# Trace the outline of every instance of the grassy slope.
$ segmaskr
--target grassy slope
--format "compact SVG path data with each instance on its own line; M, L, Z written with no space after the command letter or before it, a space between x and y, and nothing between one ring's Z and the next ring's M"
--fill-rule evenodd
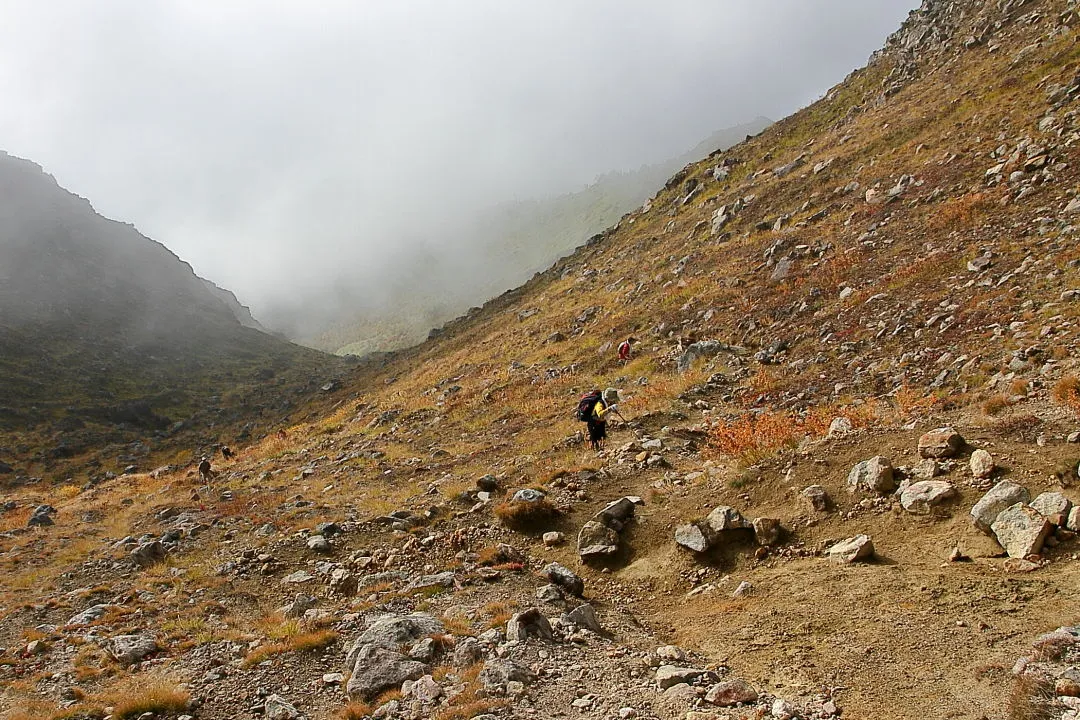
M1078 183L1077 167L1059 168L1024 201L1001 203L1015 192L984 179L994 148L1027 137L1055 145L1052 160L1070 158L1075 128L1055 138L1037 130L1049 86L1074 79L1080 58L1072 36L1055 36L1010 65L1020 49L1045 38L1064 3L1045 1L1025 4L1021 12L1043 11L1042 22L1007 25L999 51L961 50L965 27L943 53L920 61L919 77L885 100L880 94L896 63L892 54L852 76L821 101L727 153L741 162L734 174L682 205L687 181L707 175L716 158L695 165L656 197L649 212L631 214L613 232L446 330L440 338L360 371L349 401L323 417L246 448L227 481L240 500L207 503L208 511L253 530L271 517L286 534L325 518L358 517L445 502L486 472L502 473L510 485L545 485L555 471L605 461L610 469L564 523L570 533L616 493L642 494L648 500L628 565L609 575L578 566L571 547L546 555L574 565L592 587L620 593L647 625L783 691L809 694L824 686L846 685L845 714L865 718L963 716L1000 706L1007 669L1029 635L1076 617L1075 570L1064 555L1037 575L1004 579L987 541L970 529L962 508L943 521L868 510L842 491L851 462L881 452L908 463L917 432L899 426L955 420L974 443L991 448L1012 476L1041 491L1057 462L1076 455L1059 437L1077 424L1076 411L1051 397L1056 378L1076 370L1078 306L1058 300L1062 290L1078 287L1075 244L1057 218ZM727 572L752 579L761 592L753 601L731 602L725 593L686 600L687 578L702 568L672 548L669 527L723 500L758 515L775 514L796 529L793 548L808 549L856 532L871 531L887 563L863 568L824 570L819 558L724 558L705 570L720 584ZM578 392L611 383L629 391L624 409L642 433L708 421L731 453L664 451L673 468L650 470L597 457L562 441L580 427L571 417ZM157 507L184 502L188 479L179 474L162 479L134 478L141 498L106 527L65 526L62 547L46 534L6 541L5 604L28 593L44 604L52 592L43 579L101 553L102 540L150 526ZM740 344L752 351L782 338L792 344L781 365L761 365L744 354L678 374L673 365L677 337L692 335ZM85 509L120 509L124 489L111 485L74 497L27 495L24 503L52 500L68 518ZM206 586L223 598L234 590L208 574L219 558L210 549L174 560L186 573L183 592ZM819 436L836 413L849 415L868 432L849 441L790 450L804 435ZM792 492L817 481L829 487L843 513L807 519ZM723 242L698 227L718 206L754 194ZM800 256L789 279L773 283L763 254L779 240ZM917 179L897 202L873 206L862 198L868 186L888 189L905 173ZM1039 347L1030 368L988 386L1016 349ZM939 569L939 559L958 539L980 561L953 572ZM631 332L644 339L631 363L621 366L608 346ZM265 592L267 608L284 600L279 585L242 584L247 599ZM984 275L965 268L985 247L994 250L992 271ZM452 563L455 547L425 549L421 563ZM811 155L800 169L779 179L771 171L805 152ZM781 232L754 228L785 213L793 218ZM298 493L317 500L318 507L304 511L285 501ZM700 386L713 371L728 376L719 389ZM479 522L468 516L436 525L439 531ZM695 482L684 478L711 458L716 464ZM291 479L314 462L320 469L311 479ZM517 535L513 541L539 554L535 540ZM377 547L385 539L361 537L356 547ZM963 505L970 506L978 493L964 485ZM163 570L138 582L168 583ZM536 585L527 578L520 588L525 601ZM1041 432L1051 441L1042 451L1032 441ZM830 157L833 164L816 175L811 168ZM835 192L856 180L858 192ZM556 330L570 339L547 342Z

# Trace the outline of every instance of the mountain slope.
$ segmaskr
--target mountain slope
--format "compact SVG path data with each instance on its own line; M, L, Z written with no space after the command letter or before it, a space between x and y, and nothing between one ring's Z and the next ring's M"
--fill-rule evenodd
M257 332L257 324L231 294L206 282L163 246L140 235L133 227L100 217L87 201L64 190L35 164L0 153L0 430L11 433L0 437L0 458L27 473L51 467L50 461L98 450L108 443L141 440L142 444L179 446L197 439L212 440L229 426L251 422L272 402L270 394L258 400L260 384L276 392L310 382L303 373L332 373L337 361ZM226 426L206 433L210 425Z
M367 352L393 350L419 343L430 331L469 308L520 284L569 253L653 195L671 174L709 152L725 149L766 128L772 122L760 116L744 124L715 132L684 155L632 171L607 173L582 190L546 199L506 202L482 212L461 229L449 228L408 267L396 270L403 278L389 290L382 306L365 309L330 330L297 338L302 342L327 351L362 355Z
M1079 504L1075 434L1080 426L1080 252L1077 248L1080 67L1075 6L1065 0L927 0L880 53L821 100L741 145L680 170L650 202L545 272L446 326L429 341L361 368L335 412L243 448L214 489L192 501L193 473L138 476L63 498L32 488L19 495L0 541L1 645L0 708L14 718L96 717L160 684L183 692L169 719L194 707L200 720L222 720L292 703L310 718L514 718L783 719L1062 718L1077 691L1074 670L1047 669L1045 659L1076 664L1080 643L1073 630L1041 638L1032 659L1031 639L1080 618L1076 534L1056 528L1035 555L1006 558L995 537L974 527L968 514L990 485L1008 479L1035 496L1052 490ZM582 391L608 385L626 395L603 454L585 448L573 412ZM736 527L705 554L677 546L675 529L725 507L759 523L754 531ZM88 633L105 645L134 633L152 636L156 649L128 677ZM863 534L874 541L873 562L842 564L826 556L835 542ZM886 475L903 488L922 481L954 495L926 508L889 489ZM859 462L879 456L892 462L875 489L852 487L849 475ZM953 425L967 444L919 450L923 431ZM139 537L166 539L168 558L145 567L137 562ZM347 705L347 693L394 663L404 672ZM57 505L56 527L25 531L26 518L41 501ZM549 503L529 511L511 499L521 489L543 490ZM640 339L629 363L614 358L615 343L631 333ZM90 630L65 624L98 604L103 615ZM419 625L418 633L390 633L385 615ZM976 447L996 461L989 478L972 461ZM1020 506L1039 535L1049 519Z

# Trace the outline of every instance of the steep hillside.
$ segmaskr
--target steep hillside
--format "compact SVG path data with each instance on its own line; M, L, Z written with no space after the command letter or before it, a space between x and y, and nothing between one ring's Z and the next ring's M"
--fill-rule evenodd
M644 202L673 172L711 152L726 149L765 128L772 122L760 116L750 122L716 132L687 153L661 163L646 165L634 171L608 173L582 190L551 198L503 203L480 214L462 228L447 227L431 246L426 257L417 257L411 268L397 270L402 277L379 308L364 307L356 316L312 336L297 338L302 342L327 351L359 355L374 351L392 351L422 342L429 331L471 307L521 284L579 246L588 238L615 224L623 214Z
M1078 545L1080 254L1076 241L1080 81L1077 8L1067 0L927 0L879 54L820 101L743 143L681 169L651 200L546 272L446 326L425 344L366 364L332 413L243 447L207 488L191 472L136 476L83 491L22 490L2 519L0 710L7 718L130 717L423 718L760 719L1075 718L1080 688ZM604 452L588 450L573 414L582 391L610 385L625 395ZM615 345L630 334L639 339L628 363L615 358ZM33 512L55 524L26 528Z
M258 332L258 324L232 294L202 279L165 247L142 236L133 227L99 216L86 200L69 193L33 163L0 153L0 458L24 480L43 473L62 478L88 462L100 472L145 465L165 448L188 457L202 444L251 437L259 424L279 423L298 399L311 398L341 367L338 361ZM110 444L129 444L101 453Z

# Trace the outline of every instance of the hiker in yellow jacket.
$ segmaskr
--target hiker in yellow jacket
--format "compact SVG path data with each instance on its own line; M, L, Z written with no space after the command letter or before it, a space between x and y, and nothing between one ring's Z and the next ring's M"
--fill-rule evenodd
M602 393L600 398L594 405L587 423L590 447L598 451L603 449L606 439L606 430L608 415L612 413L618 414L618 403L620 399L619 391L613 388L609 388Z

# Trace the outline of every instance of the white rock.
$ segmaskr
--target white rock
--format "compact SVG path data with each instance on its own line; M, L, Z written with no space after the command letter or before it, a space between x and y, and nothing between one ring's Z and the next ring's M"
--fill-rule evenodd
M896 483L894 477L893 468L890 461L882 456L875 457L857 463L849 473L847 481L850 488L854 490L862 490L884 494L892 493L896 488Z
M265 705L265 717L269 720L296 720L300 715L299 711L292 705L279 695L273 694L266 698Z
M1027 503L1030 499L1030 495L1025 488L1007 480L1003 480L996 485L981 498L970 511L975 526L985 532L990 532L993 523L1002 510L1018 503Z
M985 478L990 477L995 468L995 463L993 458L989 452L983 449L977 449L972 454L970 460L970 467L973 477L978 478Z
M956 496L956 489L951 483L939 480L926 480L910 484L901 494L900 501L905 510L914 514L930 514L933 508Z
M1038 511L1021 503L1017 503L1000 512L991 527L993 534L1010 557L1020 558L1039 553L1046 539L1054 528Z
M1059 492L1044 492L1030 502L1030 506L1046 518L1051 519L1057 516L1065 516L1061 519L1067 518L1072 506L1071 501Z
M874 548L871 538L864 533L840 542L829 548L826 553L832 560L845 564L872 558L874 554Z

